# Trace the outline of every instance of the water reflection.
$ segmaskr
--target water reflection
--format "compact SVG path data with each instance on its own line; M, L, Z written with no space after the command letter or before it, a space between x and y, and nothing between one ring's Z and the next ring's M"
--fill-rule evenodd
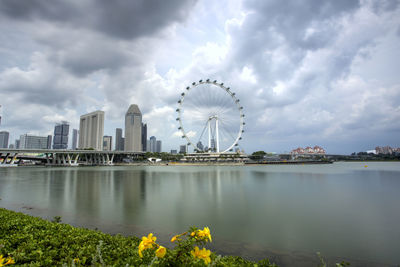
M162 241L167 242L170 236L194 225L210 227L214 234L213 248L224 250L230 241L241 245L230 251L234 253L246 251L244 255L250 257L256 255L254 248L281 250L301 250L313 253L320 250L325 256L334 255L399 263L398 244L400 229L397 223L400 219L399 192L400 186L400 166L372 164L366 169L354 164L344 164L321 166L287 166L225 167L221 166L195 167L178 166L48 168L4 168L0 170L0 205L48 218L62 216L64 222L87 227L97 227L108 232L140 235L152 231L156 232ZM27 210L27 205L33 209Z

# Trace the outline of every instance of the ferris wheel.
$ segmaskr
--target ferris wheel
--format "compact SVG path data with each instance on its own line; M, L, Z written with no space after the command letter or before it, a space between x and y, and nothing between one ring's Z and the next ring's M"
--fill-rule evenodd
M181 94L176 111L178 115L177 120L179 123L179 129L182 134L182 138L187 141L187 145L192 147L195 152L210 152L223 153L233 151L234 148L238 146L238 143L242 138L243 129L245 124L244 119L243 108L240 104L240 101L232 91L222 83L218 83L214 80L207 79L194 82L189 86L187 86L185 91Z

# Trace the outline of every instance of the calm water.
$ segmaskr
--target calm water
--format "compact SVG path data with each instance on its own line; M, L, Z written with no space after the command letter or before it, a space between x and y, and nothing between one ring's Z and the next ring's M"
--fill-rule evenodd
M370 163L337 163L328 165L276 166L154 166L51 168L0 168L0 206L47 218L59 215L65 223L92 228L96 227L106 232L140 235L153 231L165 245L172 235L183 231L192 225L210 227L214 241L211 247L221 253L241 255L251 259L257 259L269 256L284 265L297 257L298 262L314 259L318 250L325 256L396 264L400 263L400 163Z

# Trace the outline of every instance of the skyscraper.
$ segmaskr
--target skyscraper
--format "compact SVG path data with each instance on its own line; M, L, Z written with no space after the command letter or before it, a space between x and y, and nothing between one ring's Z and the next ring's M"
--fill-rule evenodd
M20 139L16 139L15 142L15 148L18 149L20 148Z
M141 139L142 145L142 151L145 152L147 151L147 146L146 148L147 140L147 125L146 123L142 123L142 135Z
M187 145L180 145L180 148L179 153L181 153L182 154L187 152Z
M47 140L47 149L51 149L52 145L52 135L48 135Z
M82 149L88 148L92 148L96 150L103 150L104 121L104 111L96 111L91 113L80 116L79 141L79 148Z
M150 151L148 152L158 152L156 151L157 149L157 141L155 136L151 136L150 139L149 144L150 142Z
M72 134L72 148L74 151L77 147L78 134L78 130L77 129L73 129Z
M104 136L103 139L103 150L106 151L111 151L112 149L112 136Z
M160 153L162 149L162 144L161 140L157 140L156 147L156 152Z
M142 152L142 115L139 108L136 104L132 104L126 113L125 118L125 139L124 150L127 151Z
M20 144L19 148L22 149L47 149L48 137L46 136L37 136L26 134L20 136Z
M0 148L8 148L9 136L9 132L5 131L0 131Z
M124 149L124 141L122 135L122 129L120 128L116 128L115 141L115 150L118 151L123 151Z
M69 124L69 123L65 121L63 121L63 122L56 125L54 129L53 148L54 149L67 149L68 147Z

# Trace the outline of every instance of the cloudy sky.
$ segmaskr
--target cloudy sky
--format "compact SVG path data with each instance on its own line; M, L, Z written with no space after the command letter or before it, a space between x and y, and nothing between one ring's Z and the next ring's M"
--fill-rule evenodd
M0 103L3 120L0 129L10 131L12 143L21 134L28 133L44 135L52 134L55 123L64 120L71 122L71 128L78 128L80 115L96 110L105 110L105 134L115 136L115 128L124 126L124 115L130 104L138 104L148 125L149 136L154 135L163 141L163 151L175 149L183 142L176 132L178 127L175 111L180 94L191 82L208 78L222 81L234 91L244 107L246 122L241 148L250 153L257 150L284 152L300 146L320 145L330 153L348 153L368 150L380 145L400 146L400 1L392 0L311 0L307 1L251 0L202 1L160 0L67 0L63 1L31 0L0 0Z

